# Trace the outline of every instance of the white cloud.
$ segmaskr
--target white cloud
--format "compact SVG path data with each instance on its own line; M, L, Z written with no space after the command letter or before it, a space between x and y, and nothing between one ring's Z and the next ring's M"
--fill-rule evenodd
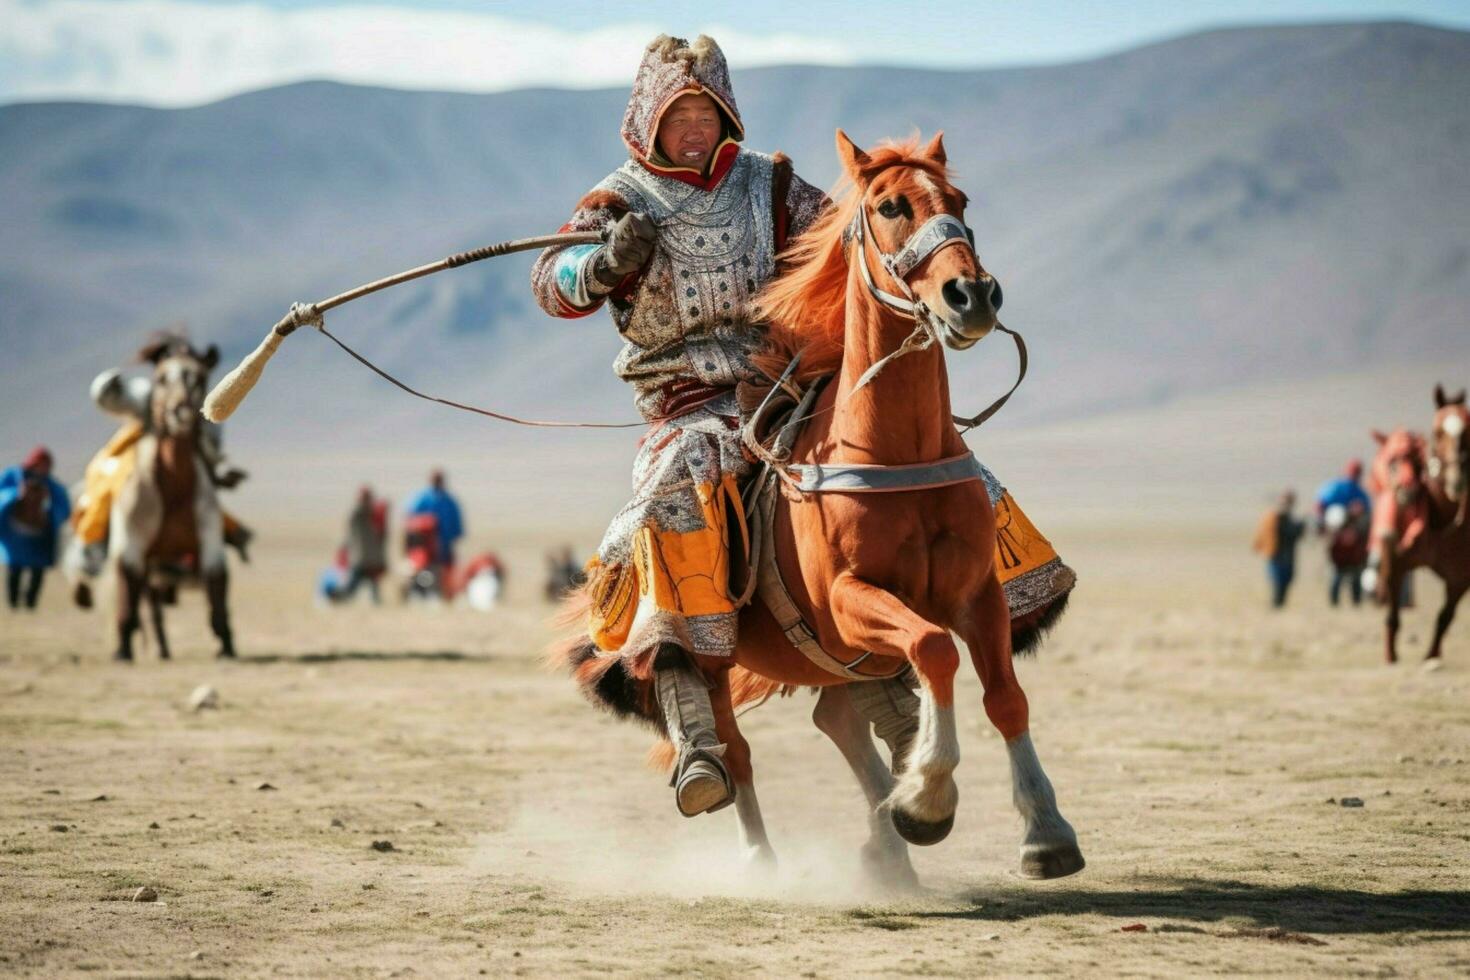
M478 12L404 9L370 4L286 11L252 3L218 5L176 0L0 0L0 101L77 98L165 105L195 104L254 89L305 79L325 79L405 88L492 91L530 86L593 87L627 84L646 43L662 30L655 24L631 23L578 32ZM790 34L760 34L707 24L734 64L743 68L780 63L851 64L854 56L844 45Z

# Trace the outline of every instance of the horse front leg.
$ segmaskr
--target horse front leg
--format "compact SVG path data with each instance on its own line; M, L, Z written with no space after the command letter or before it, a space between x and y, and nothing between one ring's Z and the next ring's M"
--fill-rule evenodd
M904 841L899 835L883 804L893 791L895 780L876 749L867 722L855 708L850 684L830 686L822 689L813 713L813 720L817 727L832 740L848 763L868 802L870 837L861 850L864 871L880 886L916 890L919 884ZM868 682L875 686L882 682Z
M1402 596L1403 577L1396 568L1391 568L1384 579L1380 583L1380 596L1387 606L1384 641L1385 661L1391 665L1397 663L1396 642L1400 624L1400 608Z
M919 730L886 805L898 834L910 843L924 846L940 842L952 831L959 792L952 775L960 759L953 704L953 685L959 662L959 652L948 631L922 618L891 593L844 571L834 580L830 594L832 615L843 642L854 648L909 660L920 680Z
M146 589L152 627L158 647L158 652L160 659L167 660L171 657L165 631L163 602L159 589L150 587Z
M1435 630L1430 648L1425 659L1429 661L1439 660L1442 653L1442 643L1449 627L1454 618L1457 606L1467 589L1465 584L1454 585L1446 583L1445 601L1436 619Z
M125 560L117 563L117 578L118 598L116 611L118 644L114 654L114 660L131 663L134 659L133 640L140 626L139 606L146 583L144 571L132 567Z
M1014 805L1024 820L1025 830L1020 850L1021 873L1028 878L1048 879L1066 876L1080 871L1085 865L1073 828L1058 810L1053 787L1042 767L1029 734L1029 703L1013 671L1009 609L998 579L993 573L958 629L968 648L983 687L986 714L1005 740L1011 768Z
M236 656L230 623L227 598L228 586L228 573L223 566L205 575L205 586L210 618L210 625L220 644L217 656L221 658L232 658Z
M767 873L775 871L776 855L769 841L753 782L753 769L749 745L739 728L734 711L729 680L729 670L718 669L710 695L714 715L716 735L725 747L723 759L735 788L735 807L738 818L743 859L750 868Z

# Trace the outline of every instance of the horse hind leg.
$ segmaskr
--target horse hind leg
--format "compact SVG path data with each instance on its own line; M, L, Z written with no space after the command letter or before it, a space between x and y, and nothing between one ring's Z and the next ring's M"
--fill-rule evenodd
M1425 661L1437 661L1441 657L1443 640L1454 618L1458 604L1467 590L1467 585L1452 585L1447 583L1444 603L1436 619L1434 635Z
M983 590L961 631L984 689L984 705L988 716L1005 740L1012 775L1013 801L1026 826L1020 850L1021 874L1027 878L1044 879L1063 877L1080 871L1085 865L1073 828L1059 812L1052 784L1042 767L1029 734L1029 704L1014 673L1010 644L1009 612L999 581L993 576Z
M222 566L204 576L211 628L221 644L217 655L222 658L235 658L235 651L230 623L227 599L228 583L228 573Z
M740 730L735 716L728 668L719 670L710 694L717 736L725 747L723 759L735 788L735 807L738 819L742 854L747 865L755 870L766 873L775 872L776 856L768 838L753 781L753 769L749 744Z
M868 802L870 836L861 851L864 872L877 884L885 888L918 890L918 878L912 866L905 841L900 837L884 804L893 790L895 779L874 746L868 726L870 712L863 711L858 702L871 693L883 698L885 682L868 682L857 684L831 686L822 689L813 713L813 720L817 727L832 740L848 763Z
M920 680L919 728L886 805L898 833L911 844L928 845L940 842L952 831L959 793L952 775L960 760L953 702L953 681L959 665L959 652L949 632L924 619L889 592L844 572L834 580L831 591L831 606L840 635L850 647L908 659Z

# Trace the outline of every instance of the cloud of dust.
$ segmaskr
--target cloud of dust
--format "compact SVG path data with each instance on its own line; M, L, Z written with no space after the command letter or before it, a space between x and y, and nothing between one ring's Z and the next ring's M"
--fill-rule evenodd
M774 843L778 862L774 873L745 862L734 807L688 821L654 812L649 800L632 803L573 812L559 805L521 805L504 831L483 835L474 850L470 869L476 873L526 876L575 893L602 895L660 895L679 898L726 897L851 906L910 894L886 890L864 874L858 848L850 840L782 835Z

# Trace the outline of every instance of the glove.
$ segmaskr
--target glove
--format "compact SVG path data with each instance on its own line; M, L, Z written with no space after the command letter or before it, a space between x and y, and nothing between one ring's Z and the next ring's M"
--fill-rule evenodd
M656 239L656 227L647 215L630 211L611 225L608 236L608 242L599 254L594 272L599 280L608 285L615 285L624 277L639 270L651 257Z

